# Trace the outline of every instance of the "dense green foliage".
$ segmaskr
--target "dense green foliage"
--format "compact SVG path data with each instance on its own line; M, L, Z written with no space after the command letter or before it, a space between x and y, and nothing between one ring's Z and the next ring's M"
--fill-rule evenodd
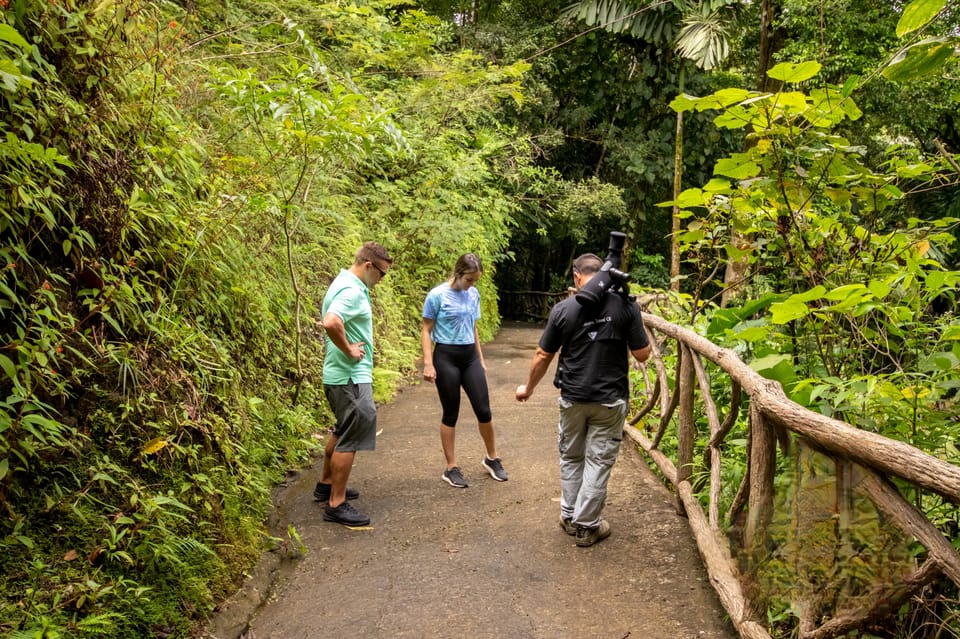
M770 71L781 90L771 93L725 90L700 98L681 96L674 108L715 111L717 127L746 131L747 149L716 162L713 181L683 193L678 201L689 217L681 241L698 275L695 299L710 288L717 258L745 263L745 303L726 309L703 308L703 329L713 341L734 347L759 372L782 383L797 402L860 427L905 441L954 463L959 461L954 443L960 366L960 329L957 312L958 266L956 205L960 175L956 162L934 136L950 134L950 92L919 110L903 101L902 91L934 96L943 83L921 81L902 87L883 78L838 77L838 70L810 62L779 65ZM876 584L901 581L910 565L906 542L878 526L876 511L863 509L849 528L816 524L818 492L810 483L816 475L835 472L797 445L792 469L784 468L779 489L780 508L770 552L757 567L774 632L789 635L801 611L811 604L836 609L869 604ZM925 600L900 610L888 636L914 636L931 631L957 636L955 588L930 589ZM957 530L957 511L940 497L903 489L951 538ZM883 72L888 78L921 76L926 70L922 61L905 74L892 65ZM887 62L877 53L857 71ZM904 27L902 18L897 30L907 34L923 24ZM821 52L821 59L836 62L840 57ZM900 561L876 562L880 556L900 557ZM888 12L881 24L895 25Z
M382 401L413 368L417 353L419 305L426 290L446 277L459 253L469 249L486 258L491 275L505 245L514 205L501 189L524 142L489 116L498 100L521 100L515 81L525 65L491 66L467 52L441 52L452 36L450 26L418 12L400 12L384 6L351 7L288 3L284 13L260 3L200 4L188 12L141 3L34 2L4 2L0 26L2 242L0 469L0 569L6 577L0 599L0 633L15 636L144 636L158 632L183 634L231 588L266 541L260 526L270 506L270 490L288 469L306 462L330 416L319 391L322 351L315 316L326 285L365 239L380 240L396 258L395 268L374 295L378 341L375 395ZM491 336L499 323L492 278L484 278L484 336Z
M776 91L755 92L758 3L744 4L724 22L733 43L727 68L704 73L674 50L692 3L668 3L626 32L587 30L558 0L469 3L378 0L358 4L286 2L95 3L84 0L0 0L0 571L0 635L18 637L187 635L271 539L262 529L275 482L310 459L330 418L321 390L322 332L314 325L323 290L364 239L380 240L397 261L373 295L377 334L375 394L382 402L416 367L421 299L468 249L485 259L483 338L498 327L497 288L563 290L572 256L587 249L604 254L609 229L630 233L629 267L640 284L665 287L672 203L682 209L683 319L742 356L809 407L913 444L954 463L960 348L957 302L958 167L956 14L940 0L914 0L901 17L883 0L838 0L829 4L837 23L826 29L820 3L792 0L776 3ZM723 265L745 264L737 306L717 307ZM955 510L933 495L912 496L946 531L960 529ZM672 202L677 113L684 113L683 194ZM789 634L790 593L773 592L770 609ZM612 12L617 2L585 2Z

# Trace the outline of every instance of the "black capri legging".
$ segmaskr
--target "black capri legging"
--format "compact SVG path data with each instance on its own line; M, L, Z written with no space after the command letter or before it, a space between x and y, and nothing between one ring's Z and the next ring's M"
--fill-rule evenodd
M460 387L464 389L479 423L486 423L492 421L487 380L475 344L465 345L451 345L437 343L433 353L433 362L436 372L435 384L437 388L442 409L441 424L450 427L455 427L458 419L460 406Z

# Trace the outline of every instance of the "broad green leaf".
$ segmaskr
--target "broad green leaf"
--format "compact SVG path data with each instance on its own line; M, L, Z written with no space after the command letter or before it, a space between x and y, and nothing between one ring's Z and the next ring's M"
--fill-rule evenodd
M850 312L854 316L862 316L877 307L872 301L872 296L865 290L858 293L854 293L849 297L833 305L829 306L824 309L836 313L845 313Z
M949 41L941 38L931 38L919 42L903 51L882 71L882 75L889 80L900 82L939 72L947 62L958 55L955 45Z
M806 303L813 300L818 299L823 296L826 290L822 285L819 285L803 293L794 294L782 302L772 304L770 308L771 314L771 321L775 324L785 324L791 321L804 317L812 312Z
M726 107L740 102L748 98L751 94L750 92L744 89L734 88L725 88L714 93L713 96L717 101L721 107Z
M12 27L7 24L0 24L0 41L5 41L15 45L23 49L29 49L30 45L28 41Z
M687 189L680 193L676 201L676 205L682 208L686 208L699 206L702 207L708 204L709 199L699 188L690 188L692 189Z
M791 300L776 303L771 306L771 320L773 324L781 325L799 319L808 315L811 311L805 303Z
M793 364L791 356L782 354L772 354L753 360L748 364L751 369L766 378L780 382L783 387L787 387L791 385L796 378L796 374Z
M857 86L860 80L860 76L854 75L848 78L844 84L842 88L841 93L843 97L849 97Z
M831 127L841 122L846 118L856 120L863 114L851 98L845 98L834 89L811 89L810 94L810 101L813 107L803 115L816 127Z
M876 299L880 300L886 297L892 290L890 286L881 281L871 281L866 285Z
M742 128L751 122L752 117L751 113L741 105L736 105L728 109L723 113L717 116L714 120L714 124L721 128L735 129Z
M754 359L749 364L750 368L758 372L773 368L785 361L790 361L790 356L783 354L767 354L769 355Z
M858 120L863 115L863 111L859 108L852 98L846 97L840 103L840 107L850 120Z
M0 366L3 370L9 380L14 381L17 379L17 372L15 364L11 359L4 355L0 354Z
M30 83L31 79L22 75L14 63L8 59L0 59L0 86L11 92L16 91L18 86L21 82Z
M727 179L711 178L707 184L702 187L705 192L716 194L724 194L729 192L731 188L731 184Z
M776 100L777 106L787 112L795 113L805 111L808 106L806 95L801 92L785 92L777 95Z
M849 285L841 286L827 292L822 296L826 299L835 301L840 300L847 300L851 298L862 298L866 292L866 287L862 284L851 284Z
M922 27L934 18L946 5L947 0L912 0L904 9L896 28L896 33L897 37L901 37Z
M798 83L809 79L815 76L821 68L820 63L813 61L808 61L797 64L787 63L781 63L776 65L768 71L768 76L774 79L780 80L787 83Z
M748 343L760 342L769 339L772 330L766 325L753 325L734 329L733 334L735 338Z
M939 291L943 286L946 280L946 275L941 271L932 271L927 274L925 283L928 289L932 291Z
M680 233L677 240L682 243L693 243L698 242L704 239L705 233L702 228L698 228L692 225L690 229L685 232Z
M9 470L9 459L5 458L0 461L0 482L6 476Z
M118 482L110 475L102 471L98 471L92 476L91 481L97 482L101 481L110 483L116 485Z
M717 162L715 168L715 173L740 180L757 176L761 170L759 165L752 161L748 154L735 154L731 157L722 159Z
M792 295L785 301L793 301L806 302L821 298L826 292L826 287L819 285L809 290L804 292Z
M674 98L669 104L670 108L679 113L691 110L695 108L699 100L700 99L686 94L681 94Z
M712 315L707 330L707 337L714 337L719 335L765 310L772 304L783 297L777 294L768 294L760 298L748 302L740 307L731 307L717 310ZM763 322L763 319L757 321Z

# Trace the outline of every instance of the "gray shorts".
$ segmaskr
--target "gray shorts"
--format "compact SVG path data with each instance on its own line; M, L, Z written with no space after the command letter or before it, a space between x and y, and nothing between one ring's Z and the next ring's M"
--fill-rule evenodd
M372 384L349 382L343 385L324 385L325 395L337 420L332 431L337 440L335 447L335 452L349 452L375 450L377 422L377 413L372 393Z

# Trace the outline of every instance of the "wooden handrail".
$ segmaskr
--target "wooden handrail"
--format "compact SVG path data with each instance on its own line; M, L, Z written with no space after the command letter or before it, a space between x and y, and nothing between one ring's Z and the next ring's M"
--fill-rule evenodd
M744 364L733 351L719 347L690 330L678 326L650 313L644 313L644 321L646 326L678 340L691 349L715 363L740 384L753 403L757 403L764 417L806 438L816 445L837 455L900 477L925 489L943 496L956 503L960 503L960 469L908 444L853 427L846 423L806 409L788 398L779 383L763 377Z
M748 558L754 549L763 549L772 516L778 440L786 440L785 432L794 433L814 449L834 457L839 471L855 463L861 468L858 488L892 522L927 548L927 562L900 585L883 587L867 608L841 611L821 624L815 605L801 606L799 629L800 639L828 639L881 618L931 582L944 575L960 586L960 557L946 537L913 505L904 499L887 478L894 477L960 504L960 468L907 444L861 429L807 409L789 399L779 384L756 373L731 350L719 347L701 336L644 310L644 321L654 346L652 357L657 380L639 414L628 420L624 432L646 452L677 493L680 510L686 514L716 592L740 635L752 639L770 638L753 603L748 599L741 569L751 569L734 561L728 535L720 530L721 444L737 420L743 400L749 405L747 472L729 508L727 522L742 527L741 550ZM694 419L694 395L699 391L710 437L703 451L704 466L710 469L707 515L704 511L691 483L696 435ZM729 411L722 422L711 394L709 379L701 357L713 363L730 377L732 390ZM661 335L676 341L677 364L672 394L660 346ZM665 432L675 416L677 427L677 464L658 448ZM654 439L649 439L636 426L660 401Z

